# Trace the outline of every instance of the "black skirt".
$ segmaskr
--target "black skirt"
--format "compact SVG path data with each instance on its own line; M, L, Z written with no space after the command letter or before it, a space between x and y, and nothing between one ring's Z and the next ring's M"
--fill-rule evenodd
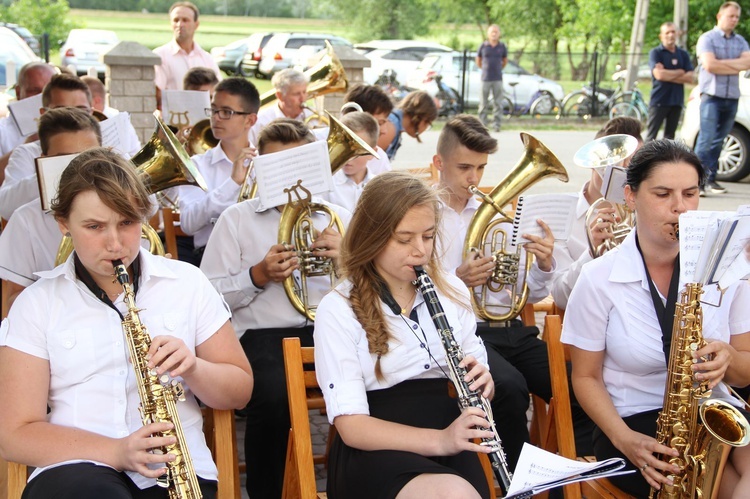
M337 434L330 449L327 488L328 497L332 499L383 499L394 498L405 485L416 476L426 473L437 474L454 474L462 477L471 483L484 499L489 497L488 485L477 454L466 451L454 456L426 457L415 453L402 451L364 451L348 447ZM460 412L456 399L449 396L448 389L450 382L444 379L408 380L388 389L367 392L370 415L375 418L421 428L442 429L447 427L459 416Z

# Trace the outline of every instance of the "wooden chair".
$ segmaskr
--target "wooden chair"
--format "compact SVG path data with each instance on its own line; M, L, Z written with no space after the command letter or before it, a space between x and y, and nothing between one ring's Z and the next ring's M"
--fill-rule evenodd
M171 208L162 208L162 216L164 228L165 246L165 251L171 254L173 259L178 259L178 249L176 241L176 236L186 236L180 226L180 215L178 212L174 212Z
M327 497L326 492L318 492L315 476L314 465L319 463L313 458L309 416L309 410L323 408L324 402L320 393L314 369L314 347L301 347L299 338L284 338L283 343L284 359L290 411L291 426L288 444L282 499L323 499ZM496 499L494 477L488 457L482 453L480 460L490 487L491 499ZM326 452L326 456L334 434L329 432Z

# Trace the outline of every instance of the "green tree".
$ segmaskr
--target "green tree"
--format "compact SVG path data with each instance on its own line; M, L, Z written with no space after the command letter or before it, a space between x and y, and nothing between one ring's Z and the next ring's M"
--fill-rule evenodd
M48 32L51 45L55 45L59 41L66 40L69 30L78 26L69 18L69 6L67 0L15 0L8 7L1 10L0 15L4 20L22 25L38 36Z
M409 39L429 33L430 23L437 19L435 5L428 0L316 0L316 7L318 12L346 22L354 33L352 41L360 41L368 39Z

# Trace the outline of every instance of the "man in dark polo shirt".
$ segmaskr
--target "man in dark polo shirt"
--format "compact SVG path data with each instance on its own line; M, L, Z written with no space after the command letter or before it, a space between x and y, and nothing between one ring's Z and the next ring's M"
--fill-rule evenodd
M653 85L650 98L646 141L655 140L663 122L666 121L664 132L664 139L674 139L684 102L684 84L693 82L693 67L688 53L676 45L676 25L671 22L666 22L661 25L659 37L661 44L650 51L649 60Z
M479 117L483 124L489 128L488 117L488 104L490 92L492 94L494 129L497 133L501 130L503 86L502 79L502 70L507 63L508 50L504 43L500 42L500 29L498 25L494 24L488 27L487 40L482 43L477 52L476 63L481 70L482 90L479 108Z

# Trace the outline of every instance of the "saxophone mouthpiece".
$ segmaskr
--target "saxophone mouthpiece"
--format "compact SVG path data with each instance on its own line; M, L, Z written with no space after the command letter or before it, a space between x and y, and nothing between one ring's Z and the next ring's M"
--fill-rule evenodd
M116 279L120 284L124 284L129 282L129 277L125 266L122 261L123 260L113 260L112 262L114 269L115 275L114 273Z

